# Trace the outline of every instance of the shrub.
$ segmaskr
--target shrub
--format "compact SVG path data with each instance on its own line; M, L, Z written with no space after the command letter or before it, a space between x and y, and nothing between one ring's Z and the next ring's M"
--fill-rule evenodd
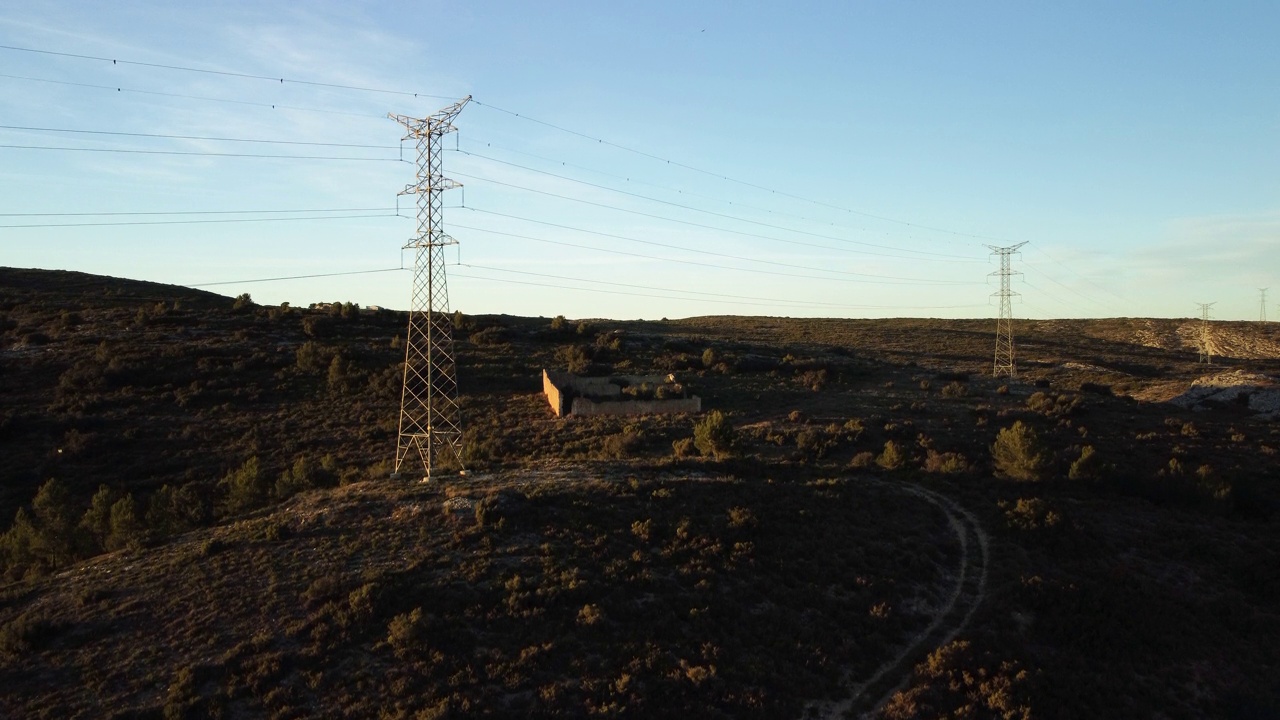
M898 444L891 440L885 442L883 452L875 458L876 464L882 468L888 470L893 470L902 466L905 460L904 453Z
M958 381L952 381L942 389L942 396L950 398L956 398L965 397L968 393L968 389L966 385Z
M856 453L849 463L851 467L858 469L869 467L875 460L875 454L870 451Z
M59 625L32 611L27 611L0 629L0 655L19 657L42 647L62 629Z
M1033 429L1017 420L1012 426L999 431L995 443L992 447L992 454L998 476L1023 481L1040 481L1046 462L1045 453Z
M940 453L931 449L927 451L924 469L929 473L955 474L962 473L968 470L969 466L963 455L951 452Z
M250 310L256 306L249 293L243 293L235 298L232 307L233 311L242 312Z
M686 458L692 456L696 449L694 439L689 437L678 439L672 442L673 452L676 458Z
M703 456L714 456L717 460L729 456L732 452L736 437L736 433L723 414L717 410L713 410L695 424L694 433L694 444Z
M1068 474L1070 480L1082 480L1097 479L1100 463L1093 446L1084 446L1081 450L1080 457L1071 463Z
M1051 508L1047 502L1039 498L1019 498L1014 506L1005 511L1005 517L1009 527L1029 531L1033 530L1054 528L1062 522L1061 516ZM1001 503L1002 508L1008 507L1008 503Z
M389 623L387 641L398 658L405 659L417 653L420 646L425 642L427 634L427 623L419 606L408 613L396 615Z

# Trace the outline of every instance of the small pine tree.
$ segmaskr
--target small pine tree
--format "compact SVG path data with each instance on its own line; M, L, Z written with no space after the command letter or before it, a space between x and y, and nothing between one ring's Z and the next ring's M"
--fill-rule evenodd
M995 443L992 447L992 454L998 476L1023 481L1037 481L1041 479L1046 463L1046 453L1033 429L1017 420L1012 426L999 431Z
M93 496L89 507L82 517L79 524L81 529L86 533L90 541L100 549L106 549L106 539L110 532L110 519L111 507L117 499L114 491L106 485L100 485L99 489Z
M224 509L230 515L242 513L256 508L262 505L266 499L266 490L265 479L257 456L251 456L240 468L227 474L220 483L226 490Z
M348 388L348 363L341 353L338 353L333 356L328 368L327 379L327 386L330 393L339 394L346 392Z
M33 500L32 507L38 532L36 550L53 567L61 566L69 563L77 557L77 523L69 492L64 484L55 479L50 479L40 487Z
M137 549L141 547L145 532L145 528L138 516L135 502L131 494L117 500L111 507L110 520L110 531L106 539L105 545L108 552L123 549Z
M723 414L717 410L713 410L695 424L694 433L694 444L701 454L705 456L712 456L718 460L731 455L736 439L736 433Z
M37 542L37 530L25 508L19 508L15 516L12 526L0 538L0 565L3 569L5 578L19 579L31 570L40 568L35 549Z

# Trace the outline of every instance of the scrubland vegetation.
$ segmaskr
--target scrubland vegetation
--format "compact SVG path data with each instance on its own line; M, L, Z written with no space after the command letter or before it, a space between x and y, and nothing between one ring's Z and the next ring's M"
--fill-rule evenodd
M991 326L985 321L700 318L654 322L455 315L469 477L420 486L390 483L404 316L340 301L320 310L264 306L186 289L66 273L0 270L0 696L0 715L473 717L478 716L801 717L811 702L838 699L931 622L966 552L937 508L895 488L924 487L967 508L990 533L990 573L981 602L952 640L923 650L880 712L885 717L1275 717L1280 708L1280 543L1276 452L1280 428L1237 402L1194 411L1164 402L1207 372L1184 347L1152 345L1150 337L1176 337L1177 321L1060 321L1019 325L1020 379L989 379ZM675 374L710 412L691 416L554 418L539 392L542 367L586 373ZM1275 377L1280 361L1259 350L1221 363ZM1228 329L1272 348L1280 331L1244 323Z

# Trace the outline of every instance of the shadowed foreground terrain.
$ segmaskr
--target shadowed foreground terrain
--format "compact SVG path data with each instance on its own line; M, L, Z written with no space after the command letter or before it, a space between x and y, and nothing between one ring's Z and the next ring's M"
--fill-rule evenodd
M395 439L403 315L337 302L320 309L265 307L189 289L64 272L0 269L0 568L0 715L18 717L462 717L466 716L797 717L869 712L884 717L1278 717L1280 710L1280 543L1274 406L1280 332L1259 323L1213 323L1215 366L1197 365L1198 324L1179 320L1032 321L1018 324L1019 380L989 379L992 322L714 317L645 322L455 315L469 475L426 484L387 481ZM717 415L556 419L538 392L542 367L592 374L674 374Z

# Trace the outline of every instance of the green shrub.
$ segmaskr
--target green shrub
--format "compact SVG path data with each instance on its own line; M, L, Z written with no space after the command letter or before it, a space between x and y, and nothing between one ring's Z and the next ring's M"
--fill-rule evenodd
M1011 508L1008 503L1001 503L1001 508L1006 508L1005 513L1006 521L1011 528L1029 531L1054 528L1062 523L1062 516L1052 509L1047 502L1039 498L1019 498Z
M714 457L718 460L731 455L736 439L736 433L723 414L717 410L713 410L696 423L694 429L694 444L702 455Z
M1097 478L1101 463L1093 447L1085 445L1081 450L1080 457L1071 463L1067 476L1072 480L1088 480Z
M1036 481L1041 479L1046 463L1046 453L1033 429L1017 420L1012 426L999 431L995 443L992 447L992 454L996 470L998 476L1023 481Z
M875 458L876 464L882 468L888 470L893 470L902 466L905 461L905 456L899 445L890 439L885 443L884 448L881 454Z
M427 623L419 606L408 613L396 615L389 623L387 641L396 656L402 659L406 659L418 653L421 645L425 642L427 635Z
M672 442L673 453L675 457L681 459L691 457L694 453L696 449L694 439L690 437L678 439Z
M969 468L967 461L961 454L950 452L939 453L933 449L927 450L924 468L928 473L955 474L966 472Z

